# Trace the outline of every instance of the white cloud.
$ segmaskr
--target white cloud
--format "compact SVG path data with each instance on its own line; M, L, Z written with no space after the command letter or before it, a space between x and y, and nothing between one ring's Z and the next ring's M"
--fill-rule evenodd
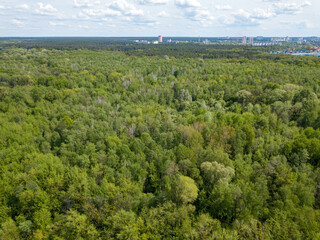
M271 8L265 8L267 9L260 8L256 8L251 11L247 11L242 9L240 9L233 13L229 16L220 16L219 20L221 24L233 27L250 26L256 26L260 25L263 20L270 19L283 14L289 15L296 14L302 12L303 8L312 4L306 0L305 2L300 4L294 3L283 3L281 2L273 3Z
M122 15L129 16L143 16L144 14L143 10L139 9L137 9L133 4L126 2L128 1L122 0L118 0L113 2L108 6L108 7L114 10L118 11L122 13Z
M320 0L245 0L241 1L203 0L58 0L52 1L38 0L34 1L20 0L0 0L0 27L6 30L1 33L8 35L12 33L20 35L24 30L24 34L42 34L50 31L50 26L55 27L56 33L70 35L73 30L78 34L90 35L100 34L100 28L107 27L110 22L116 27L107 34L113 35L156 35L158 31L171 35L189 35L193 34L210 35L221 35L226 34L232 36L245 34L248 30L252 35L255 31L262 35L280 35L285 31L287 35L291 34L305 34L316 35L320 20L320 16L317 12L320 6ZM90 31L81 30L78 24L90 26ZM29 29L34 28L33 32L24 28L18 28L18 26L25 26ZM286 26L279 22L292 22ZM314 24L312 29L310 23ZM227 27L237 27L233 29Z
M132 9L130 10L126 12L125 11L125 15L132 16L143 16L144 14L143 10L139 9Z
M58 10L55 8L50 4L44 5L43 3L38 3L40 10L46 11L49 12L55 12Z
M55 8L50 4L46 4L46 5L41 2L38 3L39 8L35 10L35 13L41 15L54 15L56 14L58 10Z
M134 22L135 25L140 26L144 26L153 27L159 24L157 21L146 19L135 19Z
M201 7L201 4L196 0L176 0L175 2L176 6L183 8L193 8L191 7L196 8Z
M25 22L19 21L21 20L14 19L10 21L12 22L11 23L17 26L22 27L25 25Z
M282 0L264 0L264 2L272 2L271 7L269 8L256 8L250 11L239 9L238 11L234 12L230 15L220 16L219 20L221 24L233 27L250 26L255 26L260 25L262 21L276 17L278 15L286 14L287 15L297 14L302 12L303 8L311 5L310 1L306 1L300 4L295 3L279 2ZM215 6L217 10L220 10L220 7Z
M306 1L302 4L300 5L303 7L311 6L312 5L310 1Z
M117 0L103 6L99 5L95 5L95 7L85 8L80 11L74 18L75 19L89 20L99 22L104 22L112 20L118 20L131 23L134 25L141 25L144 23L147 25L154 24L155 21L146 18L142 9L138 9L134 4L130 3L125 0Z
M189 9L185 11L185 16L191 20L195 21L199 21L203 23L204 24L208 24L209 22L210 21L214 20L214 19L208 10L202 9Z
M55 26L53 27L58 26L68 26L63 22L56 22L50 21L49 24L51 26Z
M148 5L146 4L155 5L163 5L168 3L170 1L168 0L140 0L139 3L143 5Z
M74 6L79 8L84 7L91 7L92 5L89 0L74 0Z
M101 4L101 2L99 1L94 1L94 2L90 0L74 0L74 7L79 8L86 8L93 7L93 6Z
M121 13L118 11L113 10L109 8L105 8L107 9L85 9L79 14L83 17L89 17L87 16L94 17L102 17L121 16Z
M229 5L216 5L215 8L217 10L230 10L233 8Z
M162 11L156 16L161 17L167 17L168 15L169 14L165 11Z
M308 1L304 1L306 2L300 4L294 3L275 3L273 4L274 10L277 15L284 14L297 14L302 12L303 8L311 5L312 4Z
M71 18L76 19L90 20L91 18L85 13L81 11L81 12L78 13L78 15L73 15L73 17Z
M19 10L26 10L30 9L29 5L25 4L19 4L21 5L17 5L15 8Z
M220 23L227 26L232 27L251 26L255 26L259 25L259 23L256 18L253 17L251 13L246 11L242 9L239 9L239 10L235 12L230 16L221 16L219 19Z
M113 20L113 19L109 17L105 17L101 19L102 21L107 22L112 22ZM103 23L98 23L101 24Z
M275 16L275 14L272 9L266 9L266 10L259 8L255 8L251 14L251 16L249 17L256 19L265 20L263 19L268 19Z
M250 26L255 26L259 24L254 16L250 13L242 9L240 9L234 14L233 15L235 20L234 23L235 25Z
M227 17L221 17L222 21L223 24L236 27L243 26L255 26L260 25L262 19L263 20L269 19L275 16L277 16L276 15L272 9L266 9L256 8L251 11L251 12L240 9L232 14L231 16Z
M182 9L184 16L188 19L192 21L196 21L200 22L204 25L209 25L214 19L214 18L209 11L200 4L201 3L196 0L176 0L175 3L175 4L178 8Z
M89 26L87 25L78 25L78 28L83 29L89 29Z
M315 27L314 25L306 21L281 21L280 23L281 25L285 25L286 26L291 25L297 28L306 29L311 29Z

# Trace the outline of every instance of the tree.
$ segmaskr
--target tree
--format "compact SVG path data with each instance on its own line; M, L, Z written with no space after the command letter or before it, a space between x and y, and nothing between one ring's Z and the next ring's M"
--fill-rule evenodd
M225 166L215 161L213 162L205 162L201 164L201 169L203 173L205 178L210 185L210 186L214 186L216 184L224 183L228 184L236 172L230 167L223 167Z
M194 180L189 177L181 175L179 175L175 177L175 179L173 183L171 195L174 202L178 204L186 204L191 203L196 200L196 199L198 195L198 189L194 181Z
M19 240L20 238L19 230L15 223L12 219L9 219L1 225L0 234L0 239L2 240L6 240L10 239L15 240Z
M68 211L67 215L63 216L62 219L55 224L54 232L54 235L57 235L65 239L77 240L90 239L94 240L96 239L100 239L99 234L94 225L90 224L90 223L85 215L81 214L74 210L69 210L71 211Z

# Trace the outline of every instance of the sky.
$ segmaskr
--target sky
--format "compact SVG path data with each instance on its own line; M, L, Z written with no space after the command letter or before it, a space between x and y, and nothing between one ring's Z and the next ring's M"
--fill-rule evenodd
M203 37L268 36L297 36L320 36L320 0L314 0L56 0L52 1L38 0L0 0L0 37L82 36L103 37L123 37L130 36L134 37L165 36Z

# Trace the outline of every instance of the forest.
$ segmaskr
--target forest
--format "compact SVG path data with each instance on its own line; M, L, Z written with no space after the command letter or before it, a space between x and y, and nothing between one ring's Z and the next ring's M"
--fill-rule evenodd
M0 45L0 239L60 240L103 239L219 239L320 239L320 58L267 54L263 49L246 47L181 45L145 46L108 45L104 47L75 48L40 45L23 43Z

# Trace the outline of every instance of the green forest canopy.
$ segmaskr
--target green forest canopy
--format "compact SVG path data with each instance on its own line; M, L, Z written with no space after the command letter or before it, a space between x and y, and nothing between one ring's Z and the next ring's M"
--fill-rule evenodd
M320 103L320 58L268 55L258 50L240 50L228 47L209 50L220 54L207 56L197 54L197 48L176 45L179 56L175 57L170 47L162 46L157 50L135 46L137 54L131 51L106 49L52 49L5 46L0 53L0 239L248 239L320 239Z

